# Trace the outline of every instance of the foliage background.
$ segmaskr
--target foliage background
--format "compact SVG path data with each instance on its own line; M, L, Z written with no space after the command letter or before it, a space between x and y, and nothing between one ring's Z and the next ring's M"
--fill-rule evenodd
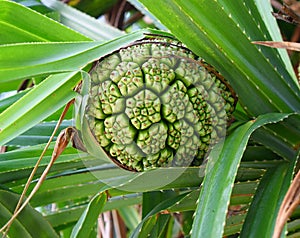
M155 172L134 174L120 169L103 158L102 160L68 147L54 164L47 179L23 212L12 225L8 235L12 237L83 237L99 235L121 237L179 237L183 236L204 237L240 236L245 237L272 237L279 206L289 186L294 173L298 171L298 164L300 137L300 92L295 70L300 60L295 52L289 55L283 50L254 45L252 41L282 41L282 35L288 39L295 38L297 28L281 22L280 29L271 13L273 10L269 1L256 0L232 2L220 0L216 1L182 0L154 1L145 0L125 2L121 1L69 1L69 6L53 0L38 1L0 1L0 21L1 31L0 44L0 144L3 152L0 156L0 224L4 225L11 215L28 177L52 132L64 106L77 95L73 90L93 61L104 55L156 31L144 28L151 27L170 32L219 71L229 80L239 97L239 103L234 115L235 120L229 129L223 147L216 147L206 167L200 167L159 169ZM288 237L298 237L300 230L299 209L296 209L285 229ZM35 179L39 177L50 160L54 145L53 141L37 171ZM72 108L59 129L74 125ZM159 187L160 181L166 176L181 174L171 183ZM104 15L110 24L94 19ZM114 185L108 188L106 181ZM35 184L36 180L30 186L31 190Z

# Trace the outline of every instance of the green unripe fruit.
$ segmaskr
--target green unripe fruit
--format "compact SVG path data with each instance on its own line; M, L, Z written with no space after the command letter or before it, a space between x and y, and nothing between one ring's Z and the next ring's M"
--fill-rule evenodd
M236 102L236 97L229 85L214 69L178 42L170 38L154 37L135 42L131 45L101 59L97 63L90 73L91 81L88 103L85 111L92 134L109 157L120 166L133 171L141 171L151 168L166 166L182 166L199 165L210 148L221 138L225 135L227 123L234 109Z

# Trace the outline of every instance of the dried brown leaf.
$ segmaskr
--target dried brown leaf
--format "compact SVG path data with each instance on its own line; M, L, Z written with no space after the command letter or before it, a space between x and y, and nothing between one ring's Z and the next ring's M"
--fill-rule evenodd
M273 238L279 238L285 224L292 213L297 207L300 203L300 172L299 170L291 185L282 203L277 217Z
M294 42L289 42L285 41L281 42L277 41L252 41L253 44L266 46L274 48L281 48L289 50L300 51L300 43Z
M253 41L252 43L254 44L266 46L274 48L283 48L288 50L299 51L300 51L300 43L292 42L281 42L265 41Z

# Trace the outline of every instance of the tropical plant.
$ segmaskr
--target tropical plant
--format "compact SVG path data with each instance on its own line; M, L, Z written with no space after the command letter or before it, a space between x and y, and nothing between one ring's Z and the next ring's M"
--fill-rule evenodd
M297 179L290 189L296 193L285 197L282 215L276 223L277 215L283 200L299 167L298 161L300 148L300 87L287 51L254 44L253 41L283 41L269 1L254 0L230 1L169 0L165 1L134 0L118 2L108 15L111 23L126 31L122 31L58 1L52 0L14 2L2 0L0 4L0 114L0 180L0 219L1 231L10 237L95 237L101 233L117 237L237 237L281 237L300 237L299 196ZM97 127L93 120L85 120L87 114L98 117L94 109L99 107L90 96L95 89L108 87L107 83L95 84L105 73L105 63L125 49L125 56L140 61L139 57L130 53L134 45L144 46L148 38L160 39L155 43L148 39L146 48L160 45L162 39L173 39L161 45L167 53L144 55L142 61L154 60L153 65L174 61L176 66L190 64L197 74L203 73L216 85L221 84L239 98L224 138L220 138L207 152L201 165L195 161L189 166L183 165L157 168L158 163L136 167L116 156L119 152L115 150L110 154L97 145L96 136L105 144L103 123ZM104 0L97 11L93 11L98 1L80 1L79 5L70 1L76 7L98 17L111 8ZM170 110L165 108L161 114L169 124L178 129L185 126L167 120ZM185 75L178 76L180 69L175 72L181 84L189 82ZM292 216L283 230L274 230L286 222L287 214ZM111 104L108 96L103 102L110 106L107 110L115 109L116 104ZM154 168L139 172L133 172L126 169L144 170L143 166ZM231 106L226 108L231 115L233 102L230 98ZM151 86L149 92L156 92L157 88ZM198 151L200 141L196 139L196 146ZM119 165L126 163L120 169L111 159ZM109 231L106 223L114 226ZM121 150L130 150L126 144ZM159 95L167 92L160 88ZM147 149L140 154L147 156ZM134 128L134 132L146 129ZM93 88L89 90L91 79ZM116 69L110 68L109 74ZM47 143L50 138L55 141Z

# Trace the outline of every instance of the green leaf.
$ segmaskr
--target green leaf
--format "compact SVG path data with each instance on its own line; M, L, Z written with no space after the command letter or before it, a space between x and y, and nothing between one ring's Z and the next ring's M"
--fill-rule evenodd
M252 198L255 193L258 183L257 181L253 182L240 182L234 185L230 200L230 205L237 205L248 204L251 202ZM195 189L197 190L192 190L186 197L179 202L175 204L167 210L171 212L193 211L196 209L197 203L198 198L199 200L200 189Z
M7 109L0 114L0 145L3 145L24 132L50 115L55 112L70 100L75 97L76 93L72 89L77 84L80 79L80 73L65 73L51 76L36 87Z
M249 204L252 200L253 196L255 193L258 185L258 181L256 180L254 181L239 182L235 184L234 185L230 200L230 205L234 205Z
M78 205L74 207L62 208L61 207L56 211L49 214L45 215L45 219L49 222L54 229L58 231L66 229L66 227L73 228L73 227L80 218L83 212L85 211L86 205L80 205L76 204ZM72 230L71 228L70 235Z
M240 161L245 150L248 141L252 133L257 129L263 125L280 121L289 116L291 114L280 114L272 113L260 116L254 121L250 121L239 127L228 136L225 141L223 147L220 143L215 147L209 157L206 171L206 175L203 182L198 204L195 215L192 231L192 237L205 237L210 238L221 237L223 232L226 217L226 213L230 198L234 181Z
M143 195L142 218L144 218L156 205L165 200L168 198L170 198L176 196L176 192L174 191L166 190L168 191L160 191L144 192Z
M59 202L63 202L70 201L70 199L76 199L85 198L91 196L97 192L102 186L103 188L103 184L100 184L95 181L94 181L90 183L92 184L80 183L67 186L69 187L62 188L60 187L52 191L48 190L49 191L39 192L35 198L33 199L31 204L34 206L45 206L48 204ZM40 199L44 199L45 200L40 200Z
M3 98L5 99L0 100L0 113L2 112L11 105L18 100L28 92L30 90L25 90L27 91L22 91L15 94L16 93L11 93L14 95L7 97ZM9 91L8 89L7 91Z
M226 225L225 227L223 236L235 235L240 232L241 229L246 215L244 214L233 214L235 215L230 215L226 220Z
M249 35L254 41L257 37L268 39L272 39L276 41L283 41L275 17L271 14L273 10L271 6L270 2L266 1L252 0L254 1L241 1L237 4L224 0L220 0L221 4L225 9L223 10L230 14L231 14L235 22L239 25L241 29L245 29L245 34ZM263 48L262 47L262 51L265 57L269 59L272 64L279 64L281 56L281 64L286 66L286 68L295 81L297 82L294 71L287 53L285 50L275 50L280 54L278 58L274 58L274 50ZM253 25L254 22L258 23L260 25ZM252 17L244 17L249 15Z
M0 93L4 93L2 92L6 93L12 91L12 92L17 90L20 87L21 83L19 80L15 80L13 81L12 81L8 84L4 82L5 83L1 82L0 83Z
M59 12L61 16L61 23L85 35L92 39L97 41L104 40L110 40L114 38L125 34L116 28L109 25L104 22L105 21L101 22L90 16L82 12L59 1L51 0L42 0L41 2L46 6L54 10ZM82 2L80 0L79 4Z
M77 238L84 237L82 238L88 237L90 233L95 226L95 224L99 215L101 211L102 210L107 198L106 193L100 193L95 196L90 202L82 215L77 223L73 229L71 236L73 238Z
M270 35L265 31L266 27L253 1L240 1L236 2L226 1L171 0L165 1L159 1L155 4L150 0L140 0L176 37L184 43L197 54L202 57L209 63L216 67L231 84L239 96L239 101L251 117L270 112L288 112L299 111L300 107L300 93L299 86L295 79L295 75L290 75L291 70L287 70L280 55L276 49L272 49L259 47L251 43L253 40L272 40Z
M134 206L129 206L125 207L120 207L118 210L118 211L124 222L126 226L130 231L135 229L135 227L137 227L141 219L139 214L137 210Z
M45 6L38 0L16 0L13 2L17 2L22 5L40 13L53 19L57 21L59 21L59 15L58 13L53 11Z
M141 39L148 33L156 32L157 31L146 30L142 30L116 38L115 39L104 43L100 42L59 42L37 43L25 43L5 45L0 45L0 82L8 82L29 77L54 73L61 72L75 71L83 69L87 64L94 61L103 56L131 43L136 40Z
M297 154L297 148L299 148L300 140L300 113L295 113L283 121L275 124L267 125L254 132L252 139L262 144L284 158L288 161L294 160Z
M41 14L14 2L10 1L5 1L1 0L0 3L0 23L1 33L0 44L5 44L23 42L34 42L57 41L90 41L89 38L62 25L55 21Z
M125 171L123 177L118 177L107 180L107 183L109 186L121 190L133 192L143 192L155 190L165 189L169 189L187 187L192 187L199 186L202 180L203 172L203 167L199 168L194 167L186 168L181 168L171 167L169 168L162 168L146 171L147 172L136 173ZM120 170L124 170L119 168L118 168ZM106 182L104 179L103 182Z
M146 221L144 223L141 230L140 230L138 235L135 236L139 238L146 237L150 236L151 232L152 232L155 225L157 221L157 217L153 216L151 217Z
M265 14L273 11L273 10L272 6L266 1L254 0L255 4L257 5L257 9L259 12L262 19L262 22L265 24L266 28L265 32L267 31L270 35L272 40L275 41L282 41L281 33L276 21L276 18L271 14ZM282 49L277 49L277 50L281 56L283 63L284 64L285 64L287 69L291 75L294 75L294 71L292 65L291 66L291 61L288 55L286 50ZM293 79L297 82L296 78Z
M294 232L299 231L300 227L300 219L295 219L297 220L290 221L288 224L288 229L287 227L289 234ZM297 234L299 237L300 232L298 232Z
M77 203L74 205L72 201L73 197L70 197L70 203L62 203L62 206L56 211L48 213L45 217L51 224L56 230L62 229L66 226L74 225L79 219L84 211L86 207L86 203L87 197L82 198L85 199L83 205L78 203L81 200L76 199ZM115 197L110 198L106 203L102 211L102 212L116 209L120 210L121 209L125 209L129 206L137 205L141 203L141 195L137 194L127 195ZM136 222L138 225L139 220L134 221L134 226L132 229L136 227ZM132 222L127 220L126 219L125 223ZM129 216L131 214L125 214ZM132 219L132 217L129 218Z
M22 79L38 75L45 75L51 73L73 71L79 70L98 56L94 55L91 59L87 54L90 50L102 44L98 42L82 42L80 43L26 43L22 44L0 45L0 65L1 67L0 74L2 82L9 82L18 79ZM81 59L77 57L81 55ZM83 59L86 55L87 59Z
M268 170L259 185L256 193L245 220L240 236L241 238L262 237L260 236L268 237L272 237L273 232L278 211L280 203L283 199L284 195L288 188L288 184L283 184L291 181L291 176L293 169L291 171L290 167L294 167L292 162L291 164L284 162L278 166Z
M170 238L170 236L167 236L168 232L169 232L168 230L170 229L169 224L172 223L173 220L170 214L160 214L157 218L156 224L155 225L153 229L150 234L150 238Z
M167 199L156 206L145 216L140 224L136 228L134 232L131 236L131 238L136 238L140 237L139 235L141 227L143 226L153 219L156 219L152 216L154 215L173 206L176 202L178 202L190 193L185 193L180 195ZM144 228L143 227L143 232L145 232L145 235L147 235L150 233L145 231L148 230L146 229L144 230ZM154 223L151 223L151 227L153 227ZM150 220L147 219L151 218L150 219Z
M20 215L16 219L12 224L8 233L8 237L22 237L27 238L31 237L33 238L50 237L54 238L58 236L48 222L44 219L42 215L29 205L27 205ZM20 196L11 192L3 190L0 190L0 226L2 227L11 217L13 213Z
M45 122L38 124L29 130L25 132L11 141L5 144L9 145L22 146L27 146L39 144L47 143L57 123L57 121L53 121L55 122ZM55 135L53 139L55 141L57 137L58 133L64 129L73 125L73 122L70 120L64 120L59 127L58 131Z
M29 175L40 155L45 145L43 143L42 145L34 146L23 148L0 154L0 182L10 188L17 192L21 193L24 185ZM83 168L86 164L91 164L96 160L92 157L88 156L84 153L79 153L73 148L68 147L59 158L53 166L49 175L53 173L58 175L56 176L68 175L67 170L73 170ZM54 146L54 143L52 143L49 149L46 153L41 163L36 175L38 177L42 171L49 162L50 161ZM55 188L53 184L53 188L49 186L53 191L48 191L48 193L44 200L40 200L39 203L45 204L46 201L50 199L49 194L55 198L55 196L68 196L64 194L55 194L55 189L56 187L60 188L57 183ZM42 188L38 191L43 191L43 186ZM66 183L69 182L65 177ZM73 176L74 181L81 181L79 180L75 180ZM63 183L59 179L58 182ZM77 173L81 172L79 169ZM33 182L31 186L35 185ZM35 197L31 200L34 201ZM76 193L76 190L72 192ZM99 164L99 161L96 162Z

